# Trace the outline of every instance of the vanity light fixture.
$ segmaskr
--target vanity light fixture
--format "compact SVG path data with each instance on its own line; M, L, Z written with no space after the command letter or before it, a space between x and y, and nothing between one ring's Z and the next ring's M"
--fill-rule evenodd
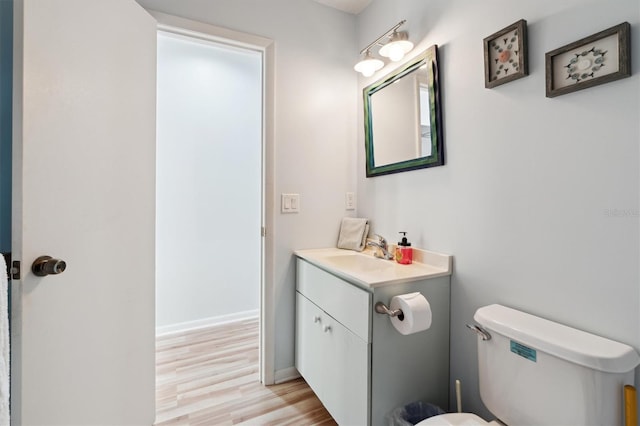
M408 33L405 31L398 31L399 26L400 28L407 20L402 20L366 47L360 51L360 55L364 58L353 67L357 72L361 72L363 76L368 77L383 67L384 63L382 60L373 57L370 50L376 45L380 46L379 55L386 57L395 62L400 61L413 47L413 43L408 40Z

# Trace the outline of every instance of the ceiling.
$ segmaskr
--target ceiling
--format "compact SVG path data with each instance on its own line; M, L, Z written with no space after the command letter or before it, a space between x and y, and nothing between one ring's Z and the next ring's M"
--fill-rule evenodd
M363 10L370 4L372 0L314 0L317 2L336 9L353 14L359 14Z

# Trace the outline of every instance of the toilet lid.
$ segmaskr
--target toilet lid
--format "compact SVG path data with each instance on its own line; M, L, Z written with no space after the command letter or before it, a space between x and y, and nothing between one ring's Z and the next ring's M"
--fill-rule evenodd
M474 414L468 413L448 413L431 417L420 422L415 426L468 426L487 425L494 424L486 422L486 421Z

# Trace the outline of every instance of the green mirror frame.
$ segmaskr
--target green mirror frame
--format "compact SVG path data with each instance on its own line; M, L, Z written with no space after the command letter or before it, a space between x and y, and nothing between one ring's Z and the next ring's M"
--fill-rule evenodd
M366 176L370 177L413 170L444 165L442 116L439 83L438 54L437 45L433 45L424 52L399 69L363 89L365 138ZM375 136L373 132L372 103L372 95L426 65L429 100L429 117L431 129L430 133L431 141L431 154L427 156L414 158L405 161L375 166Z

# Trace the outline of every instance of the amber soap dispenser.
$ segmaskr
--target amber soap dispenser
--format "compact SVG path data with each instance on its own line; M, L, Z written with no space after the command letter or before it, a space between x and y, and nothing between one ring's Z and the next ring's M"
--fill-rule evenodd
M395 259L397 263L402 264L412 264L413 250L411 244L406 237L406 232L398 232L403 235L402 240L398 244L395 251Z

